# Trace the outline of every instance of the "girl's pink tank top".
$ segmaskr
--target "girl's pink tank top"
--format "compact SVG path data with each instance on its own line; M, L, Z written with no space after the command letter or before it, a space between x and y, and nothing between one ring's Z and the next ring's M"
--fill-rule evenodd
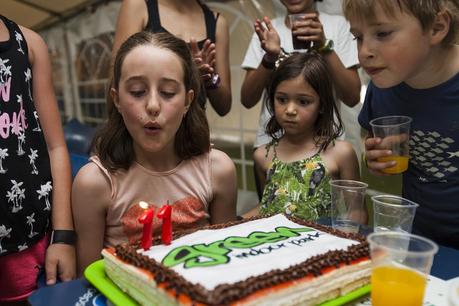
M173 230L185 229L203 226L209 224L209 218L208 207L213 198L211 182L211 168L209 152L199 156L184 160L174 169L164 172L155 172L147 169L135 162L128 170L121 170L111 173L104 168L97 156L93 156L90 160L97 165L106 176L111 186L111 197L112 201L106 215L106 226L104 246L114 246L123 242L135 242L141 238L143 224L139 223L137 219L145 211L139 205L139 201L145 201L155 208L155 215L153 227L153 234L161 234L161 219L156 218L156 214L161 206L168 203L172 206L172 218Z

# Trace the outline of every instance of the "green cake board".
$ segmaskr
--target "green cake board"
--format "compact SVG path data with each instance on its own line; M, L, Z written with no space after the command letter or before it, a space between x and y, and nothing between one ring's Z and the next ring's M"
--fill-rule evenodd
M318 306L335 306L344 305L357 299L363 297L371 292L371 285L366 285L362 287L353 291L352 291L345 295L329 301L323 303Z
M111 281L105 273L103 260L98 260L90 265L84 272L85 277L104 295L112 302L116 305L131 306L137 306L138 304L125 293L116 285ZM366 295L370 293L371 285L366 285L343 296L320 304L320 306L338 306L343 305Z
M103 260L102 259L95 262L88 266L84 272L84 275L88 281L92 284L106 297L113 303L116 305L131 306L138 306L138 303L136 302L125 293L116 285L108 277L105 273Z

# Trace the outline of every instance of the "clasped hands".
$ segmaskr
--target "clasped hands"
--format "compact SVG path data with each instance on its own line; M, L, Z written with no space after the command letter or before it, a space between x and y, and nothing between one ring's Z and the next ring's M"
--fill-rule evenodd
M193 58L199 70L201 78L204 83L208 83L212 78L215 73L216 52L216 48L215 44L208 39L204 42L202 49L199 49L198 45L195 39L192 38L190 41L190 47Z

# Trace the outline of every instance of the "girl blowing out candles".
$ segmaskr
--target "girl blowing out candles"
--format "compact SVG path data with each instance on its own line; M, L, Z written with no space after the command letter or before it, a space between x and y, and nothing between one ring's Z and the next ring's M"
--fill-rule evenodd
M132 36L123 43L117 53L114 64L113 83L107 102L115 107L110 107L108 122L96 137L94 142L96 155L91 158L91 162L83 167L77 175L73 185L72 202L77 234L77 262L80 275L86 266L99 258L102 248L124 242L134 242L140 239L143 226L137 220L144 210L137 204L142 200L156 207L155 212L168 201L173 208L171 218L174 230L236 220L236 195L237 191L235 165L224 152L211 149L208 124L204 111L196 102L199 93L200 81L198 72L186 43L167 33L154 34L142 31ZM153 235L160 234L162 224L156 221L153 225Z

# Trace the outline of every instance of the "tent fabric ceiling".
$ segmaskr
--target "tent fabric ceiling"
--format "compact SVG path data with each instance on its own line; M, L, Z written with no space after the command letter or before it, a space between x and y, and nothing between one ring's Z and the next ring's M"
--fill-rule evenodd
M86 10L94 10L101 4L118 1L120 2L123 0L0 0L0 13L10 19L21 25L32 29L36 31L44 30L60 22L65 21L73 17ZM225 2L229 0L218 0L221 2ZM204 0L205 3L210 0Z
M39 31L49 27L58 22L64 21L75 16L76 15L85 10L93 8L99 4L109 2L108 0L1 0L0 13L1 14L23 26Z

